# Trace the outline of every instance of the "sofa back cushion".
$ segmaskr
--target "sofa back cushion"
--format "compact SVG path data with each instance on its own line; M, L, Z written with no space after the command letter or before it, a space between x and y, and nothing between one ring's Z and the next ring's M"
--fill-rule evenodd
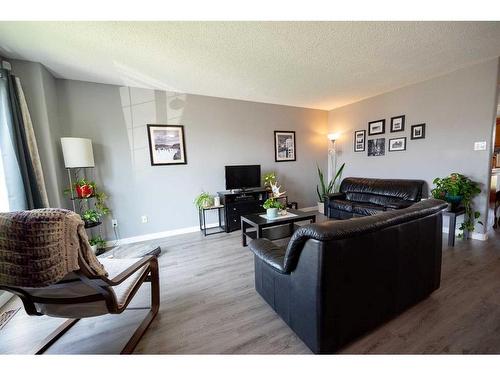
M387 203L396 203L402 201L408 201L415 202L420 201L422 194L422 190L424 181L420 180L386 179L360 178L349 177L343 180L340 187L340 191L346 195L346 199L352 201L383 205Z

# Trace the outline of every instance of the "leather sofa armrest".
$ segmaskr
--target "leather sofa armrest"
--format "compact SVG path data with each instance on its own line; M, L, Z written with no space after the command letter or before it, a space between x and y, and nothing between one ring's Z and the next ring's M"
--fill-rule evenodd
M282 273L286 273L284 267L284 260L286 248L278 246L269 240L260 238L253 240L249 243L249 247L253 253L267 264L273 268L278 272Z
M415 202L404 201L400 201L402 202L394 202L386 203L383 205L387 208L392 209L401 209L410 207Z
M345 193L337 192L338 193L333 193L326 195L327 200L331 200L336 199L344 200L346 198L346 194Z

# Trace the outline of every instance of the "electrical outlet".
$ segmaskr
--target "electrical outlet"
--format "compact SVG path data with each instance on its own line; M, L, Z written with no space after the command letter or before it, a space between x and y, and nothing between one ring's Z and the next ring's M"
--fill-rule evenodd
M144 215L145 216L141 216L141 222L143 223L147 223L148 221L148 217Z
M117 227L118 225L118 223L117 219L112 219L112 225L113 227Z
M487 143L485 142L487 141L476 141L478 142L474 142L474 151L482 151L486 150Z

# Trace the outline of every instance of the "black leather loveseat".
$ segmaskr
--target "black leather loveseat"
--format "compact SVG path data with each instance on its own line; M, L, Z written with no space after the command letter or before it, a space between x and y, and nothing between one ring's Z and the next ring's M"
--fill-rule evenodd
M405 208L421 200L424 181L420 180L388 179L358 178L350 177L344 179L340 186L339 193L329 194L325 200L325 214L330 218L343 219L361 216L367 216L390 210Z
M248 245L255 255L255 286L257 291L306 344L314 353L332 353L342 346L426 297L440 286L442 239L442 210L448 206L443 201L430 199L415 204L405 209L384 212L378 215L347 220L337 220L303 226L294 233L287 247L280 247L266 239L255 239Z

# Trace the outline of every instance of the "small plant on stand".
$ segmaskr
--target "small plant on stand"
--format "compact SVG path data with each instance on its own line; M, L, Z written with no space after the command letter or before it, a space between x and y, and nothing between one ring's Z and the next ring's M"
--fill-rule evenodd
M433 182L435 186L431 191L432 196L437 199L442 199L451 204L451 210L455 210L461 205L463 205L465 211L464 220L458 229L463 232L458 235L466 240L468 238L470 233L474 231L476 221L480 216L480 212L473 210L472 201L474 197L481 193L478 183L463 175L458 173L453 173L448 176L443 178L435 178ZM477 223L484 225L479 219Z
M94 252L94 253L98 253L105 249L106 245L106 241L99 235L97 235L88 240L90 241L89 242Z
M212 207L214 204L214 197L208 193L207 192L203 192L195 198L194 203L196 207L200 210L204 208Z

